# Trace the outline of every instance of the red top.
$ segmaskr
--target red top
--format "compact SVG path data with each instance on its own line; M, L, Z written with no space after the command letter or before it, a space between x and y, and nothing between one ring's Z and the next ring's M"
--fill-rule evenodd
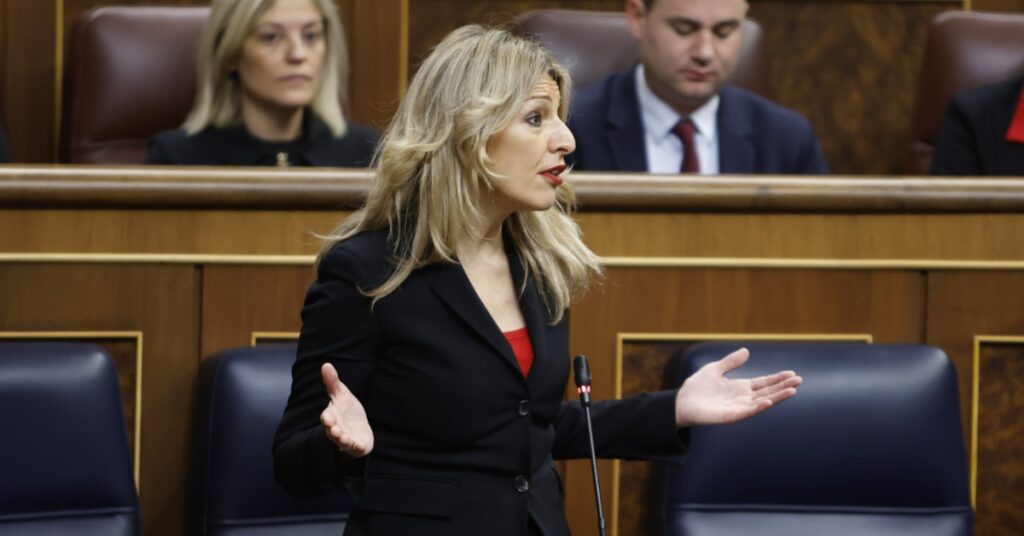
M534 361L534 354L531 342L527 328L524 327L519 329L503 333L513 350L515 357L519 364L524 377L528 377Z
M1007 133L1006 136L1007 141L1013 142L1024 143L1024 89L1022 89L1019 102L1011 122L1010 128Z

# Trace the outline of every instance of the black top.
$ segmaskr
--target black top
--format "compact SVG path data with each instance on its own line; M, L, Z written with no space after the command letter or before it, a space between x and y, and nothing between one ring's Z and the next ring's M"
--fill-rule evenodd
M144 163L157 165L236 166L272 166L282 164L294 166L343 167L365 167L369 165L378 139L377 132L371 128L348 122L346 134L338 139L315 113L307 112L304 117L302 137L292 142L268 142L256 138L241 124L224 128L210 127L190 137L181 129L165 131L155 136Z
M305 496L332 489L348 481L356 490L356 505L345 531L346 536L413 534L420 536L462 535L524 536L530 517L546 536L569 536L562 495L553 459L586 457L588 453L585 422L579 402L563 402L570 362L567 320L552 325L536 284L526 275L516 251L508 244L509 265L516 288L525 288L518 299L536 356L530 376L524 377L509 344L479 298L460 264L438 263L415 269L396 291L375 302L359 290L376 288L391 273L394 250L384 230L359 234L332 247L319 262L317 279L306 295L291 394L274 442L275 475L285 489ZM649 457L684 453L688 436L675 426L675 391L662 391L619 400L595 402L592 408L597 454L604 457ZM318 417L330 401L321 379L320 367L330 361L347 387L362 402L375 436L372 454L356 461L340 453L327 437Z
M936 142L930 173L934 175L1009 175L1024 176L1024 143L1007 141L1006 137L1021 95L1024 77L967 91L954 96L951 100Z
M6 140L6 136L4 130L2 126L0 126L0 163L6 163L10 162L10 155L9 150L7 146Z

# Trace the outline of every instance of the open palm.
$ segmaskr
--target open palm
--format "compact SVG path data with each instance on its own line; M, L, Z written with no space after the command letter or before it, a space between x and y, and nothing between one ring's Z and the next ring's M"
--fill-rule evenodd
M785 371L750 379L729 379L724 375L745 363L749 357L749 350L740 349L717 361L705 365L686 380L678 392L676 400L676 418L678 426L731 423L753 416L795 395L797 387L803 380L792 371Z
M365 410L360 402L340 380L336 370L331 364L325 363L321 368L323 382L330 397L330 402L321 414L320 419L330 440L342 451L354 457L366 456L373 450L374 438Z

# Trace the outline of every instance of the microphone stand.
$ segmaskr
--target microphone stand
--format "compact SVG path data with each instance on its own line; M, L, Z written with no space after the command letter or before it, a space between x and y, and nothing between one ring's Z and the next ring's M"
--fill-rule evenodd
M600 536L606 536L606 527L603 509L595 446L590 408L591 404L591 377L587 358L583 355L578 355L574 359L575 382L577 386L577 391L580 397L581 404L584 409L594 486L597 511L599 532Z

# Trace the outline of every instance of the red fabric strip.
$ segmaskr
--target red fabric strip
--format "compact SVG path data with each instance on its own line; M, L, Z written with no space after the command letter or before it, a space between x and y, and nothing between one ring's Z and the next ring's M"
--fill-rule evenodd
M532 345L527 328L524 327L519 329L503 333L513 350L515 357L519 364L524 377L528 377L534 361L534 354Z
M1022 88L1020 98L1013 118L1006 136L1007 141L1020 143L1024 143L1024 88Z

